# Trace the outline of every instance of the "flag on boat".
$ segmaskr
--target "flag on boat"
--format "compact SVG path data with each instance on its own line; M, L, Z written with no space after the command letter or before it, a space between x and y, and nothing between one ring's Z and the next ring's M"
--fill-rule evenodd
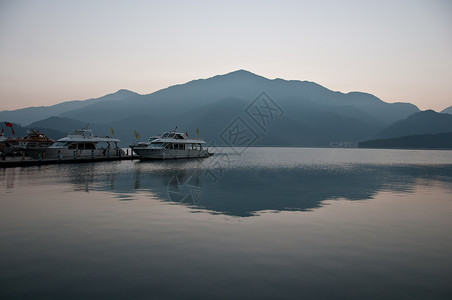
M197 127L196 132L196 134L199 135L199 131Z
M10 127L12 131L12 134L15 135L15 133L13 129L13 124L9 122L5 122L6 127Z
M186 136L189 137L188 132L186 132Z
M114 137L115 135L115 133L112 127L110 128L110 132L111 132Z
M136 138L139 139L140 139L141 136L135 129L134 133Z
M2 134L3 136L4 130L3 126L0 134Z

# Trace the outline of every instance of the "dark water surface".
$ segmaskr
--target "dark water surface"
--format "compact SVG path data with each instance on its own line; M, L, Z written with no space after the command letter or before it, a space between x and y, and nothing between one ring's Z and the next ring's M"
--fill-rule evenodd
M452 151L279 148L251 148L236 156L232 148L207 159L147 162L133 161L0 169L0 299L354 299L452 299Z

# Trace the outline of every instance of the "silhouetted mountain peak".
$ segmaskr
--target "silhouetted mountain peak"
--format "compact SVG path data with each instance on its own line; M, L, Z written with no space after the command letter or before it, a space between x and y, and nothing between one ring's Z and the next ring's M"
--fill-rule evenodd
M429 110L421 111L413 114L407 117L407 119L412 120L422 119L433 118L443 115L442 114L430 109Z
M368 93L355 91L353 91L348 93L345 95L349 96L350 101L362 101L363 98L367 99L366 100L366 101L374 103L381 103L385 102L374 95Z
M227 77L237 76L244 77L260 77L264 78L262 76L258 75L247 70L241 69L234 71L222 75L218 75L214 77L220 76Z
M117 100L122 100L129 97L140 95L141 94L136 93L126 89L120 89L114 93L108 94L106 95L96 99L91 99L96 101Z
M231 76L235 75L244 76L260 76L256 74L244 69L239 69L225 74L222 76L227 76L227 75Z
M137 93L126 89L119 89L119 90L112 94L113 95L124 95L122 96L129 95L137 95Z
M212 80L246 80L244 81L253 80L263 80L268 81L269 79L251 72L243 69L238 69L240 70L232 71L232 72L220 75L217 75L213 77L206 79L207 81Z

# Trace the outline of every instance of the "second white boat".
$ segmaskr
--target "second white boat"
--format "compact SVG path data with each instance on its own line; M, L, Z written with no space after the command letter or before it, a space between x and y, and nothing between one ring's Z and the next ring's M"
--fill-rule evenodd
M170 159L193 158L202 158L209 157L211 155L203 146L206 142L200 139L189 138L186 134L172 131L174 132L165 132L164 135L151 137L148 142L140 142L130 146L135 153L143 160L154 159Z

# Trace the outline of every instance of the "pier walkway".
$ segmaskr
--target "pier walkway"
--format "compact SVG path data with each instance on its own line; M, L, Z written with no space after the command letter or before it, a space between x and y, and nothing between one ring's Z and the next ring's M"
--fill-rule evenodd
M27 157L8 157L4 160L0 159L0 168L20 167L33 166L47 165L56 164L65 164L88 163L114 161L131 160L138 159L138 156L134 155L124 155L126 156L105 157L83 158L78 157L74 158L66 159L34 159Z

